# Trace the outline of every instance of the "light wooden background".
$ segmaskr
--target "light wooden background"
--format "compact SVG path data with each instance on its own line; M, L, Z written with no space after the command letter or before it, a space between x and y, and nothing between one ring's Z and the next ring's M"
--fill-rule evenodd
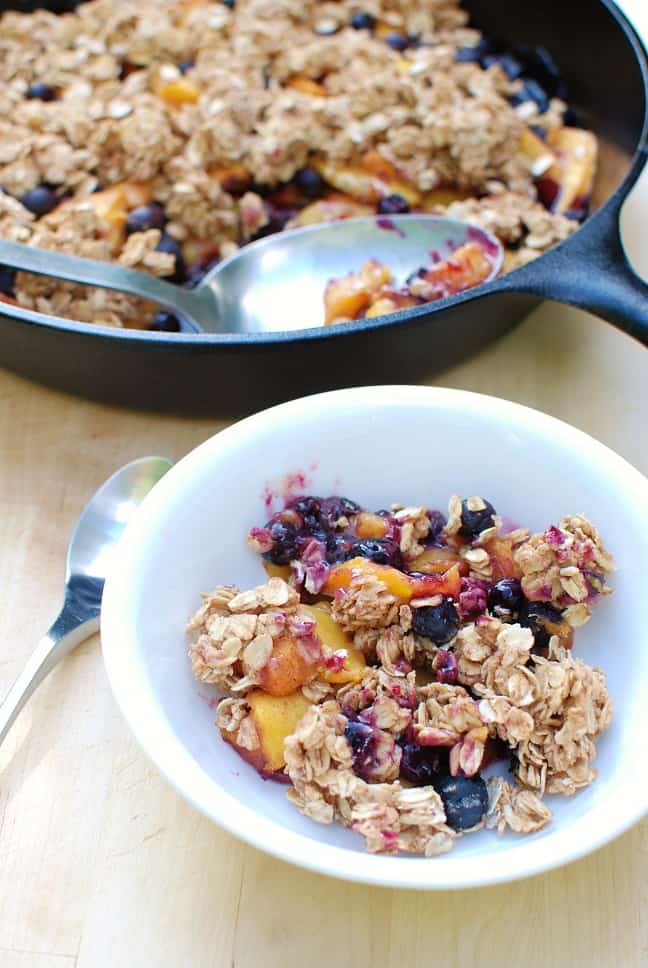
M296 968L308 965L335 968L414 968L435 964L447 966L642 966L648 965L647 895L648 821L590 857L549 874L511 885L451 893L398 892L347 884L296 869L246 846L206 821L163 782L136 747L112 700L95 636L57 668L24 711L0 751L0 968L231 968ZM225 424L215 419L197 420L132 413L66 397L0 371L0 696L4 693L54 616L60 592L67 539L83 503L116 467L138 456L156 452L177 459ZM429 382L496 394L542 409L592 433L647 473L648 353L628 338L584 313L546 303L513 333L486 352ZM648 179L644 177L624 215L625 240L637 266L648 276L648 252L641 246L648 207ZM646 0L625 0L623 5L648 33Z

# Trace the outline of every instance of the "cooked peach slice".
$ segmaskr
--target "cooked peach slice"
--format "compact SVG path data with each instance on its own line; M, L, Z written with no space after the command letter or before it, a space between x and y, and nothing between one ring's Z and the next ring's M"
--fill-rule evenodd
M328 93L326 87L322 84L310 78L300 75L295 75L287 81L286 86L299 92L313 96L322 97L326 97Z
M421 572L425 574L436 574L446 572L453 564L457 565L461 574L466 575L468 571L467 563L455 552L452 549L444 547L430 547L425 550L409 563L409 570L415 572Z
M276 640L268 662L261 670L259 683L262 690L274 696L286 696L298 689L313 677L322 663L322 655L317 638L313 636L307 642L287 633Z
M284 751L284 742L287 736L294 732L300 720L307 711L311 704L300 691L281 696L274 696L260 690L254 690L247 698L260 743L260 752L262 759L262 765L256 768L269 773L280 771L285 766Z
M380 172L360 165L342 165L325 162L316 162L314 165L324 180L337 189L365 202L374 204L387 195L396 194L401 195L412 206L417 205L420 200L420 193L410 184L402 179L397 170L385 159L381 159L383 166Z
M496 581L502 578L515 577L519 578L520 574L519 570L513 558L512 545L511 541L505 538L494 538L484 544L485 550L489 553L492 571L492 580Z
M126 197L129 210L148 204L153 199L153 188L150 182L146 182L124 181L113 187L121 188ZM96 194L90 197L95 198Z
M277 565L269 561L263 560L263 566L269 578L276 577L282 578L283 580L287 582L291 576L291 570L290 565Z
M365 313L365 318L372 318L397 312L406 308L410 308L420 304L420 300L408 294L388 289L380 293L378 298L373 301Z
M432 284L432 297L440 298L458 293L473 287L486 280L490 275L493 269L493 265L480 244L474 240L459 247L450 258L435 265L427 270L423 278L426 282Z
M218 183L223 190L230 192L243 191L252 183L252 177L248 169L243 165L238 162L229 166L219 166L210 168L208 173L210 177Z
M359 202L350 196L337 192L333 192L323 198L313 202L303 208L292 221L291 225L297 227L318 224L328 221L335 221L350 218L360 217L373 214L374 207Z
M359 681L362 677L366 669L364 654L354 647L350 638L333 619L327 606L323 604L317 604L313 606L307 606L311 612L315 621L317 633L324 647L330 651L330 655L324 659L324 666L320 675L327 681L334 684L343 684Z
M155 87L155 93L168 104L174 106L179 106L183 104L194 104L199 100L201 93L200 89L190 80L182 75L174 79L164 82Z
M391 282L391 272L386 266L373 259L368 259L360 271L338 279L331 280L327 285L324 292L325 324L329 324L338 319L353 319L370 304L372 300L379 292L381 287Z
M469 192L460 189L447 186L441 186L426 193L422 199L421 206L424 211L431 211L440 207L446 207L455 202L464 200L471 197Z
M418 576L406 574L391 566L378 564L362 557L356 557L333 567L328 576L322 590L324 595L334 595L338 590L348 588L356 575L371 576L383 582L389 592L397 598L401 604L405 604L414 598L430 597L439 594L457 599L459 593L461 576L457 565L452 565L445 573Z
M524 127L521 133L519 143L520 151L530 159L532 163L531 171L534 177L539 177L547 172L556 161L556 156L546 142L528 127Z
M548 136L549 145L557 154L557 161L548 169L543 177L549 184L556 183L557 189L552 210L559 213L563 213L573 208L577 209L587 201L591 193L597 164L598 146L597 140L592 132L575 128L563 127L552 130Z
M384 517L368 512L363 511L358 514L355 524L355 528L357 536L364 539L373 538L380 538L385 536L389 526Z

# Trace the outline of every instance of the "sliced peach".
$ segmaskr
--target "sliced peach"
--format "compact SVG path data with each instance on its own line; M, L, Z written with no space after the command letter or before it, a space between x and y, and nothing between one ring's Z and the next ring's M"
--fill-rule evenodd
M391 280L391 273L388 267L373 259L369 259L358 273L352 273L342 278L331 280L327 285L324 293L325 323L329 324L340 318L347 318L354 319L361 311L367 307L383 285L388 284Z
M246 167L238 162L229 166L219 166L210 168L208 173L211 178L217 182L224 191L230 192L243 191L251 184L252 178L250 173Z
M151 182L144 182L126 181L120 183L116 186L124 192L127 200L129 210L148 204L153 199L153 188Z
M306 648L300 640L290 635L284 635L275 641L272 654L260 673L260 688L274 696L285 696L295 691L312 678L322 663L321 649L312 647Z
M459 247L450 258L435 265L426 271L424 279L433 285L436 298L452 295L473 287L486 280L490 275L493 269L493 265L480 244L474 240Z
M179 106L185 104L195 104L199 100L201 93L200 89L188 78L181 76L172 80L163 83L156 87L155 92L158 96L168 104L174 106Z
M363 511L358 514L355 524L355 528L357 536L364 539L371 538L380 538L385 536L389 526L387 521L382 516Z
M321 673L322 678L333 684L343 684L359 681L363 676L366 670L366 663L364 654L353 646L351 639L334 620L328 608L323 604L317 604L313 606L307 606L311 612L315 621L317 633L324 646L331 650L332 655L324 661L324 666Z
M387 565L381 565L361 557L356 557L333 567L328 576L322 591L324 595L334 595L338 590L348 588L356 575L371 576L383 582L388 590L400 603L405 604L413 598L429 597L440 594L457 598L459 593L461 576L457 565L453 565L443 574L434 574L419 576L407 575L397 569Z
M438 207L445 207L455 202L464 200L470 197L470 192L447 186L445 187L441 186L426 193L423 197L421 206L424 211L430 211Z
M455 564L442 574L431 574L420 577L410 576L412 588L411 598L422 598L440 595L458 599L461 586L461 575L459 566Z
M412 307L420 304L420 300L415 297L408 294L398 292L388 288L379 294L378 298L373 301L365 313L365 318L373 318L391 313L397 312L403 309Z
M263 758L263 772L276 772L285 766L284 743L287 736L294 732L300 720L308 710L311 704L300 691L282 696L269 695L261 690L254 690L247 698L260 743L260 751Z
M308 95L319 97L326 97L328 93L326 87L322 84L310 78L299 75L295 75L287 81L286 86Z
M555 212L565 212L573 208L577 208L585 203L591 194L596 168L598 152L598 141L593 133L582 129L563 127L554 129L548 134L548 143L557 155L557 162L546 171L544 177L550 182L555 182L558 187L556 199L552 207Z
M330 194L305 206L297 215L291 224L295 226L306 226L331 221L360 217L373 214L374 210L372 206L360 203L349 195L337 192L331 192Z
M412 206L420 205L421 199L421 193L409 182L403 177L403 173L390 161L375 149L370 149L361 157L360 166L381 181L382 195L389 194L399 194Z
M468 565L459 555L450 548L440 547L431 547L426 549L414 559L410 561L408 567L410 571L419 572L426 574L433 574L444 573L455 563L458 567L461 575L466 575L468 572Z
M491 564L493 580L496 581L502 578L515 577L520 578L520 571L514 561L511 541L505 538L494 538L484 544L485 550L489 553Z
M532 161L532 173L535 177L539 177L547 172L556 161L556 156L546 142L528 127L524 127L521 133L519 143L520 151Z
M375 204L384 193L381 189L381 184L378 179L358 166L350 165L342 165L328 162L316 161L313 165L325 181L337 189L363 202Z
M276 577L280 577L287 583L292 573L289 565L277 565L265 560L263 560L262 564L269 578Z

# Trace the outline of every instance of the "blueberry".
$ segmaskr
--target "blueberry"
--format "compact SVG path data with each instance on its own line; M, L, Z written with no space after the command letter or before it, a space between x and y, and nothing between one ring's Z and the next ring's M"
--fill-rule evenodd
M230 9L234 9L236 2L236 0L222 0L223 4Z
M167 311L160 311L155 314L151 327L151 330L163 332L176 332L180 331L180 323L175 315Z
M359 776L369 782L384 780L386 771L391 772L393 765L400 762L401 752L390 735L380 729L361 722L348 721L345 728L345 736L351 746L353 754L353 771Z
M275 520L270 522L265 526L270 532L273 543L272 548L262 555L265 559L275 564L280 565L288 564L297 557L297 543L299 535L296 525Z
M503 578L492 585L488 593L488 610L495 615L499 617L513 615L517 613L519 607L523 597L520 583L518 579L514 578Z
M313 496L307 496L298 499L290 505L291 509L297 511L301 516L303 520L303 526L306 531L311 532L321 528L321 500Z
M316 170L311 167L304 167L296 172L294 179L296 187L311 199L322 195L325 189L325 182Z
M27 192L20 199L21 203L30 211L34 214L39 217L43 216L50 212L57 204L58 200L53 190L45 186L39 186Z
M164 231L156 247L156 251L171 254L175 256L175 267L172 271L166 278L173 282L181 282L185 276L185 266L180 243L165 232Z
M511 104L516 105L529 101L535 102L540 113L544 113L550 108L550 101L545 91L537 82L532 79L525 79L520 90L509 99Z
M369 30L373 30L377 19L371 14L367 12L354 12L351 17L351 26L353 29L360 30L364 29Z
M448 825L455 830L463 830L471 828L480 822L488 807L488 797L486 784L480 775L472 777L458 776L444 776L434 780L434 786L444 805Z
M401 52L407 49L410 42L408 36L399 32L390 32L385 37L385 43L393 50Z
M186 61L178 62L178 69L181 74L185 74L194 67L194 61L190 60Z
M364 539L353 542L349 551L349 557L362 557L379 564L389 565L396 568L402 568L402 560L400 550L398 546L394 541L384 538L378 539Z
M166 222L165 213L161 206L155 203L151 203L134 209L128 215L125 226L127 234L131 234L137 232L143 232L152 229L163 229Z
M218 256L211 259L200 260L189 267L186 271L186 277L183 285L187 288L193 288L197 286L207 274L220 260Z
M483 498L478 500L485 506L476 508L472 508L473 500L470 498L462 501L461 526L459 529L459 534L467 538L474 538L483 531L493 526L493 517L496 511L491 504Z
M494 65L498 64L506 74L509 80L515 80L521 76L522 72L522 66L516 59L509 55L502 55L486 54L481 60L481 65L486 69Z
M380 214L402 214L410 212L410 205L403 197L397 194L390 194L380 199L378 203L377 209Z
M447 643L457 634L460 624L459 614L451 598L445 597L439 605L423 606L413 609L412 627L414 632L419 635L432 640L435 644L440 645Z
M422 747L415 743L406 743L403 747L400 769L400 777L417 786L431 785L434 779L448 770L448 750L440 747Z
M546 651L552 636L557 635L561 640L561 644L566 646L570 644L572 635L570 626L563 618L561 612L548 602L531 602L524 599L520 605L518 619L519 624L530 629L534 638L534 644L533 651L537 653Z
M530 78L540 84L550 97L559 97L564 99L566 95L566 87L561 77L560 72L550 53L545 48L540 46L536 47L522 46L515 49L515 55L522 63L524 76Z
M348 538L342 534L330 532L326 539L326 559L329 564L337 564L347 560L353 556L351 552L351 543Z
M37 99L46 102L50 102L56 99L55 91L47 84L40 82L34 82L28 89L25 95L27 99Z
M6 296L13 297L14 293L14 287L16 272L15 270L4 265L0 265L0 293Z
M320 520L332 529L338 520L345 517L348 518L358 514L361 509L356 503L344 497L332 496L321 501L320 508Z
M455 61L459 63L480 63L483 58L490 50L490 46L489 42L485 40L481 40L477 45L470 47L461 47L456 50L455 57Z
M430 529L426 538L425 542L429 544L437 542L446 524L446 518L441 512L434 510L428 511L428 516L430 523Z

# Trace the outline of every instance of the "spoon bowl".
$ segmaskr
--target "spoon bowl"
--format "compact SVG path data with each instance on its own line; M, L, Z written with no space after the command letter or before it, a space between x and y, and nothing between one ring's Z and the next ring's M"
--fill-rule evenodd
M411 214L350 219L281 232L248 244L209 271L194 289L186 289L121 266L40 249L0 239L0 264L65 280L112 289L154 301L176 314L183 332L250 333L286 332L324 326L324 290L329 280L359 269L370 258L388 265L398 285L419 268L449 258L456 249L470 240L479 241L492 262L491 280L499 273L504 258L501 242L482 229L454 219L428 215Z

